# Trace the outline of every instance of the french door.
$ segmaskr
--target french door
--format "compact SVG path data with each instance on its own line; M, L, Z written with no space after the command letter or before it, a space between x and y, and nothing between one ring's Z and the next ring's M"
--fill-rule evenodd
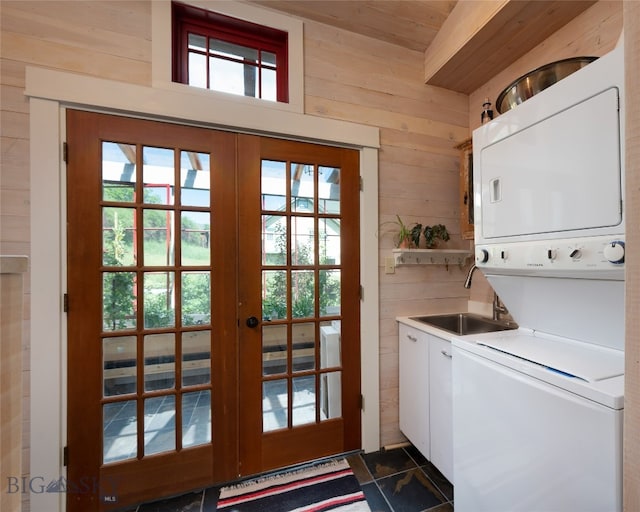
M360 447L358 155L356 151L72 110L67 111L68 326L68 439L67 504L69 512L113 509Z

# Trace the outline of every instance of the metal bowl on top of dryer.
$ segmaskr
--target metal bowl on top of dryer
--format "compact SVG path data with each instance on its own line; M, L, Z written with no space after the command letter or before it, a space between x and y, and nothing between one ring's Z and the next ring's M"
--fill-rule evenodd
M543 90L547 88L597 59L599 57L573 57L544 65L522 76L513 82L499 94L496 104L496 109L502 114L527 100Z

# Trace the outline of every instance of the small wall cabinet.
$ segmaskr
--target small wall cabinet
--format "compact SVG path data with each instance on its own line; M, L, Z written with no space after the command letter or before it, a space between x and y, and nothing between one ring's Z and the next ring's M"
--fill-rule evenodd
M449 481L453 483L452 397L452 355L450 342L399 322L399 407L400 429L404 434L424 456L434 464Z
M473 188L473 162L472 139L468 139L456 147L460 152L459 184L460 192L460 211L461 237L464 239L474 239L474 211Z

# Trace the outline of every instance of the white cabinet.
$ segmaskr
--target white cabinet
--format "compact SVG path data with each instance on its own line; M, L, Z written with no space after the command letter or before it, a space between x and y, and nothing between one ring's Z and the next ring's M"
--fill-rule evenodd
M404 434L425 457L429 458L430 448L429 417L429 378L427 370L429 362L429 345L428 334L403 324L399 324L399 417L400 429Z
M452 393L452 355L450 342L399 322L399 397L400 429L421 453L436 466L449 481L453 483Z
M450 342L431 335L429 335L429 378L430 398L429 402L430 408L430 460L450 482L453 482L453 440L452 431L453 427L452 416L452 351Z

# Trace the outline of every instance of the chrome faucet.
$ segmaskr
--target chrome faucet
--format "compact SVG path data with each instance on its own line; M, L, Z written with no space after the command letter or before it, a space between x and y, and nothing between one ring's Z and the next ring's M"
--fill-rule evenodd
M494 291L493 306L493 320L500 321L502 314L508 314L509 312L505 305L501 301L498 295Z
M492 316L493 320L500 321L503 314L508 314L509 312L505 305L501 301L499 297L494 290L494 294L492 308ZM476 264L472 264L471 268L469 270L464 283L464 288L470 289L473 275L477 268Z
M464 288L466 289L470 289L472 281L472 278L473 274L477 268L476 264L473 264L470 268L464 283Z

